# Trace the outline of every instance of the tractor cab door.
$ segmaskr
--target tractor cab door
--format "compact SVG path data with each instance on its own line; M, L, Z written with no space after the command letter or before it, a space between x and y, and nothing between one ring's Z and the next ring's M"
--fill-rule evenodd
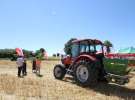
M77 44L73 44L72 47L71 54L72 52L72 58L75 58L79 56L79 55L88 54L88 55L96 53L95 52L95 46L94 45L90 45L87 43L75 43Z
M73 44L72 47L72 51L71 49L72 56L71 54L72 58L76 58L79 54L80 53L79 50L79 44Z
M96 45L95 46L95 50L96 52L95 53L97 58L102 59L103 59L104 55L103 45L99 44L98 44Z

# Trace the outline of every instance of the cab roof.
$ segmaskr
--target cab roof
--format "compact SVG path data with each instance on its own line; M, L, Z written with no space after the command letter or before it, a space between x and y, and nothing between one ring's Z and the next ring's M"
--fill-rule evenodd
M100 40L94 39L80 39L72 41L73 45L75 43L83 43L96 44L103 44Z

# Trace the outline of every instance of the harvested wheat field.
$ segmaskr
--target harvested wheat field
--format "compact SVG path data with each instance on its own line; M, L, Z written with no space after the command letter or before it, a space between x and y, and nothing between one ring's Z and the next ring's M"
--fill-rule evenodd
M131 79L129 83L124 86L120 86L113 84L106 84L100 83L97 87L85 88L78 86L71 80L67 79L65 79L62 81L61 81L54 79L53 74L53 66L58 63L60 62L56 61L45 61L42 63L41 74L44 76L42 77L38 77L34 74L32 73L31 68L31 61L27 62L28 64L28 76L27 76L23 78L19 78L16 76L17 72L17 69L16 64L17 63L6 60L1 60L0 63L0 100L135 100L135 75L133 74Z

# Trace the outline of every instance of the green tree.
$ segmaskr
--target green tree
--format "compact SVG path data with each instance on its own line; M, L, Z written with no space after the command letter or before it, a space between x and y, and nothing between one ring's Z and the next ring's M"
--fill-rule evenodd
M7 58L6 59L16 60L17 58L17 54L15 49L0 49L0 58L5 58L3 59ZM26 58L28 58L32 57L31 52L32 51L27 50L23 50L23 52Z
M15 50L13 49L0 49L0 58L10 58L15 54Z
M32 51L27 50L23 49L23 52L26 58L28 58L32 57L31 53Z
M51 55L54 57L56 57L56 54Z
M72 41L77 40L76 38L72 38L65 44L64 51L67 55L71 55L71 47L72 49L71 45Z
M105 39L104 44L106 48L106 52L109 53L111 52L111 49L109 48L113 47L113 44L108 40L106 40Z
M40 49L36 51L35 55L37 59L42 60L44 60L44 53L46 52L44 48L40 48Z

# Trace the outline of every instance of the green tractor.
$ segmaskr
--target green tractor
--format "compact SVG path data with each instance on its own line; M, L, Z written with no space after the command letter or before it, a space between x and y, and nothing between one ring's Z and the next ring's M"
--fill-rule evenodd
M109 82L113 80L115 80L116 83L120 84L124 84L130 81L129 80L127 77L123 76L121 76L109 73L105 70L104 65L104 57L105 59L104 52L103 47L104 47L103 43L99 40L91 39L85 39L83 40L75 40L72 42L72 46L71 55L67 55L67 56L61 59L62 64L59 64L55 65L54 70L54 77L57 79L62 80L65 76L67 74L71 76L73 76L73 78L78 85L85 86L95 85L99 82L97 81L104 81Z

